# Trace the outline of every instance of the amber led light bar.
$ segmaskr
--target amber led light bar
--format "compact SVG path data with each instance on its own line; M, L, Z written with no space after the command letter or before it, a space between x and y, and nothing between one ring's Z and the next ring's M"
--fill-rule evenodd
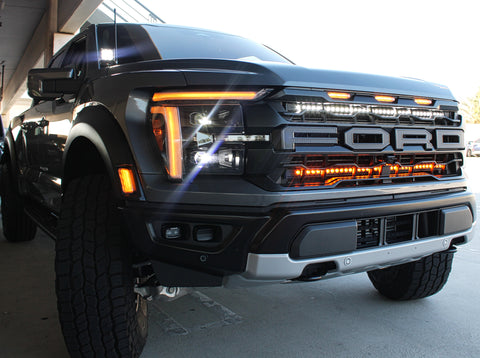
M346 166L339 166L326 169L314 168L296 168L292 170L293 178L301 180L306 179L312 179L325 180L325 185L334 184L340 180L349 179L387 178L393 178L416 175L434 174L443 175L447 165L431 162L412 165L387 164L370 167Z

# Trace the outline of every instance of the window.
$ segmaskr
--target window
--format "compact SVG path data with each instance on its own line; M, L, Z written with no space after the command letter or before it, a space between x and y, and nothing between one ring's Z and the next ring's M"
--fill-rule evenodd
M62 51L58 53L52 58L48 67L51 68L60 68L63 61L65 57L66 51Z
M65 58L61 67L71 67L75 69L77 78L84 77L86 68L86 38L82 38L72 43L65 56Z
M143 25L143 28L147 31L156 47L157 47L162 59L229 59L251 61L266 61L284 63L292 63L274 51L264 46L250 40L237 36L206 30L179 27Z

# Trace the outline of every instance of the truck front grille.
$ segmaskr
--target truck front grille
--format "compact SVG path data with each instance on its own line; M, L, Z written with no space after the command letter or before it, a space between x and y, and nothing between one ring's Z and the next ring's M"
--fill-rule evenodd
M357 220L357 249L366 249L380 246L391 245L411 241L418 239L422 239L440 234L440 213L437 209L433 211L403 215L363 219Z
M429 99L422 102L413 96L392 96L393 103L381 103L373 93L345 92L345 99L334 99L327 90L308 90L296 88L290 88L275 95L268 103L270 107L276 114L268 148L253 144L249 145L248 158L245 173L251 181L267 190L283 190L322 189L361 186L403 184L419 182L436 182L462 176L464 137L461 117L458 113L458 105L454 100ZM267 116L260 106L253 106L244 111L250 116L257 119L250 122L260 132L268 122Z

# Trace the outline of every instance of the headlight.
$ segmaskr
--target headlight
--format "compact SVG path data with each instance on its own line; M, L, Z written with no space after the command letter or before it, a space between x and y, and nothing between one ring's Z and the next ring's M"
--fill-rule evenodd
M242 175L244 170L245 141L269 141L269 135L252 136L245 135L242 108L238 102L257 98L258 92L242 91L235 92L160 92L153 95L150 109L152 128L158 146L162 152L169 178L175 180L181 180L185 175L193 172L203 174L225 174Z

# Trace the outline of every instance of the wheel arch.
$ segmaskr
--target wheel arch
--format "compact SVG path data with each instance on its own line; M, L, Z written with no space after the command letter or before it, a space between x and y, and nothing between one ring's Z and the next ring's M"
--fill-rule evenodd
M65 150L63 160L63 171L62 189L64 190L71 180L84 175L99 174L104 174L108 175L113 185L115 197L122 198L120 181L116 172L117 168L121 166L129 166L134 168L134 160L125 135L112 113L107 110L103 105L91 105L83 108L74 119L74 124L71 130L65 146Z
M8 128L4 136L4 148L1 160L1 163L5 163L9 161L13 167L13 169L16 169L16 160L14 140L10 128Z

